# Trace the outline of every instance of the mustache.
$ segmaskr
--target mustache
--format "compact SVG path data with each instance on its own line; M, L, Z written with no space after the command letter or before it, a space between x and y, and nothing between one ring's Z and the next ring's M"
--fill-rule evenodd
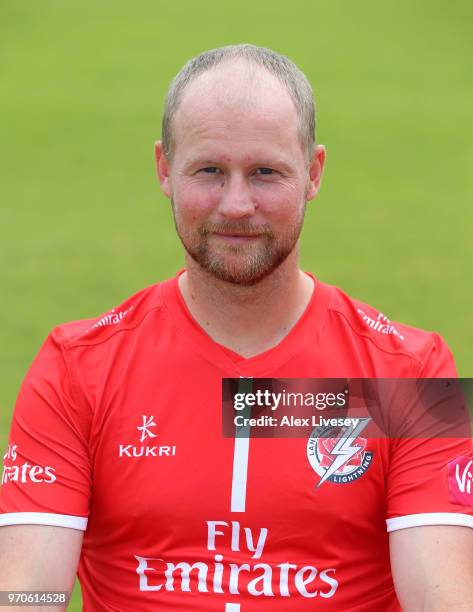
M211 233L231 234L252 236L261 235L273 237L273 232L271 228L268 224L254 225L242 220L242 221L233 222L211 223L207 223L198 228L201 235L206 236Z

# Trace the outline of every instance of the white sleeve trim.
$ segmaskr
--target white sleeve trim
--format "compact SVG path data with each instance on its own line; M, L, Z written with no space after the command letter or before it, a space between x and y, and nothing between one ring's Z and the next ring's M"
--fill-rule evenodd
M390 519L386 519L387 529L388 532L411 527L430 525L453 525L464 526L473 528L473 516L465 514L453 513L424 513L420 514L413 514Z
M44 525L64 527L85 531L87 526L88 519L83 517L37 512L20 512L16 513L8 513L0 514L0 526L30 524Z

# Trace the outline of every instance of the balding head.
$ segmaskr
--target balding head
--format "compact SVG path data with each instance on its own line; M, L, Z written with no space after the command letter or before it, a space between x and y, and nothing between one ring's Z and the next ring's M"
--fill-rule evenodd
M248 124L250 117L254 117L259 128L274 131L275 126L274 119L279 126L285 125L287 138L298 138L298 117L294 103L286 88L277 78L267 71L258 67L244 59L237 58L223 62L203 73L190 82L184 91L178 108L174 115L172 127L172 152L175 156L181 145L187 147L187 137L192 131L198 133L207 128L210 122L217 122L221 127L239 124L243 126ZM251 140L254 133L249 133L246 137ZM272 134L268 133L268 142ZM236 134L231 135L236 138Z
M201 98L203 103L216 104L223 108L234 109L243 111L264 108L265 104L275 95L284 96L291 102L291 107L295 109L288 91L278 79L266 70L259 67L244 58L237 58L224 61L196 77L190 82L182 93L179 106L174 114L178 114L183 105L191 96L195 99Z
M268 49L251 45L238 45L225 47L205 52L189 61L181 70L172 82L167 94L163 118L162 135L164 153L168 159L172 158L174 147L174 119L188 93L194 100L200 100L204 106L207 102L241 110L258 108L264 110L265 103L275 95L286 95L296 113L301 144L308 160L313 154L315 143L315 111L312 90L304 74L287 58Z

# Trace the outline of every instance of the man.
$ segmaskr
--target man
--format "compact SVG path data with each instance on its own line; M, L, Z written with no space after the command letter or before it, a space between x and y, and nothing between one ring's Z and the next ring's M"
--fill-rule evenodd
M325 147L314 143L313 93L303 74L286 58L264 48L242 45L207 52L187 63L171 85L166 102L162 141L155 146L160 186L171 201L177 232L185 249L186 267L176 278L145 289L101 318L58 326L49 337L27 375L16 405L1 489L0 587L5 590L66 590L71 588L82 549L79 567L85 610L286 611L311 610L368 611L473 609L473 509L468 492L452 490L451 469L463 465L472 449L464 441L368 440L371 463L362 476L348 483L320 482L308 458L306 438L232 439L221 435L221 378L454 377L455 370L450 353L439 336L398 324L298 269L299 238L306 204L318 193L325 159Z

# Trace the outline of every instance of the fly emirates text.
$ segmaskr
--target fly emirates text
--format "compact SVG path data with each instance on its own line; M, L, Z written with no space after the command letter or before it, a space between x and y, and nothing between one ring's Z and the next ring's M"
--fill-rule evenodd
M332 567L318 567L291 562L282 559L274 560L274 553L265 559L269 533L268 528L243 527L239 521L208 520L205 546L199 555L200 559L170 560L160 557L135 555L140 591L159 592L217 593L235 596L275 597L332 598L337 591L339 584L336 574L336 569ZM194 555L198 552L193 548Z

